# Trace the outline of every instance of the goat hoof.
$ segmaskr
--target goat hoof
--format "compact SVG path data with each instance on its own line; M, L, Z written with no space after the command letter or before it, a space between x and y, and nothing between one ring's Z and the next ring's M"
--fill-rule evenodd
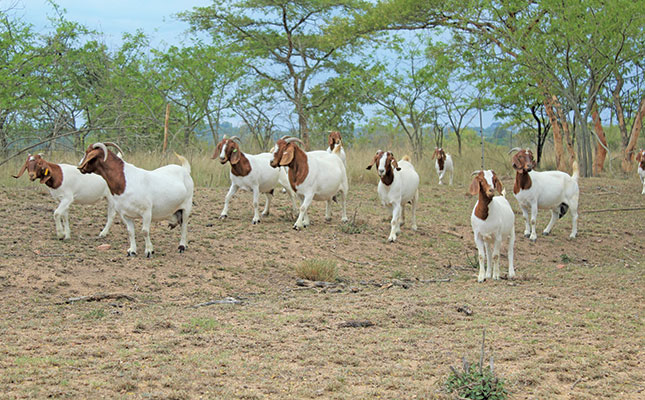
M531 237L530 236L530 233L524 233L524 237L527 238Z
M529 238L530 242L535 243L537 239L538 238Z
M151 258L152 254L154 254L154 252L152 251L146 251L145 254L146 258Z
M330 217L325 217L325 221L327 222L331 222L332 218Z
M227 217L227 215L220 215L219 219L221 220L225 220Z
M178 226L178 224L175 224L169 223L168 226L171 230Z
M253 220L252 223L254 225L256 225L260 223L260 220Z
M127 254L128 257L132 257L136 256L136 252L132 251L128 251Z
M547 231L543 231L542 234L544 236L549 236L550 234L551 233Z
M262 217L266 217L270 215L270 213L268 212L264 213L264 211L261 215Z
M186 249L187 248L183 245L179 245L178 247L179 253L184 253Z

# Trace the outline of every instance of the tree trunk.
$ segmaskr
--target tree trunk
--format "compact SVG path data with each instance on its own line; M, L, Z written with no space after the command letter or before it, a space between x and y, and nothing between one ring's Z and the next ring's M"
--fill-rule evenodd
M551 123L553 130L554 148L556 164L556 168L561 171L566 171L566 166L564 162L563 154L564 150L562 140L562 136L561 125L557 118L555 113L553 109L553 100L547 97L544 102L546 111Z
M624 150L623 155L623 159L621 165L623 172L630 172L633 168L633 161L634 151L637 144L639 135L642 128L642 120L645 113L645 97L643 97L640 102L631 130L629 140Z
M592 117L594 124L594 129L597 136L600 140L596 147L596 158L594 162L593 169L593 175L598 176L603 170L606 157L607 153L606 146L607 148L607 142L602 126L600 117L596 106L595 105L592 113Z
M574 147L574 141L575 137L571 134L570 129L569 123L566 117L561 105L554 95L552 99L554 105L563 130L567 149L569 156L569 162L567 167L567 171L571 169L574 161L577 159L576 154Z
M455 130L455 134L457 138L458 142L458 153L460 157L462 153L462 140L460 132L456 131Z
M623 150L625 149L629 141L629 137L624 116L624 111L620 99L620 93L622 89L624 82L621 75L617 75L617 85L614 89L612 93L618 124L621 135L622 145Z

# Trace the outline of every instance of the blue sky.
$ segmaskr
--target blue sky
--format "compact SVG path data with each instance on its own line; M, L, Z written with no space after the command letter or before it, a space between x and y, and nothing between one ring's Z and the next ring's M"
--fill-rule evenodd
M134 33L137 29L141 29L150 37L153 47L161 47L165 44L177 45L182 43L184 37L183 33L189 26L173 17L176 13L197 7L210 5L213 0L56 0L57 5L66 10L66 19L80 23L90 28L104 33L105 42L111 46L118 46L121 42L122 32ZM56 15L53 7L45 0L0 0L1 9L5 9L10 5L15 4L13 11L25 21L34 25L36 31L42 32L47 31L50 25L47 17Z

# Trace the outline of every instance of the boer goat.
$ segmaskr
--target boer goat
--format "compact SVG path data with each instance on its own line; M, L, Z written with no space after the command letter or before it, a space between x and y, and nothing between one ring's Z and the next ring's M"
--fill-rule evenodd
M575 238L577 233L579 189L578 184L579 171L577 162L573 162L573 172L571 176L564 172L558 171L544 171L540 172L532 170L536 164L531 150L527 149L513 148L508 153L517 152L512 159L512 166L516 170L516 174L513 192L521 208L525 222L524 236L529 237L531 241L536 241L537 237L536 230L536 222L538 209L551 209L551 220L543 232L543 235L549 235L556 221L564 216L570 208L572 219L572 230L569 238ZM529 209L531 214L529 223Z
M67 164L57 164L49 162L42 158L40 154L36 155L29 154L25 163L14 178L19 178L27 170L31 181L38 179L47 186L52 197L60 202L54 213L57 238L62 239L70 239L69 214L69 207L75 202L81 204L93 204L105 197L108 204L108 213L106 225L98 237L104 237L108 234L116 213L112 197L105 181L99 175L88 176L81 174L75 166Z
M142 229L145 239L145 254L148 258L155 252L150 239L150 226L152 221L168 219L172 229L181 223L181 238L179 246L179 252L184 252L187 246L187 232L188 220L191 212L194 183L190 175L191 167L185 158L176 154L183 165L169 165L150 171L139 168L122 160L107 149L107 145L119 148L113 143L96 143L89 146L78 168L83 174L95 173L99 175L106 181L114 200L115 208L125 223L129 234L130 246L127 252L128 256L136 255L137 247L135 239L135 230L133 218L142 218Z
M486 278L500 279L500 250L502 241L508 239L508 277L512 279L515 275L513 262L515 237L514 228L514 212L505 197L505 192L501 183L494 171L487 170L485 171L477 171L469 189L471 195L478 195L478 200L471 214L471 225L473 230L475 242L478 250L479 268L478 282L483 282ZM503 196L494 196L496 190Z
M378 150L373 158L372 163L367 166L368 171L375 163L377 166L377 172L380 178L377 190L380 198L383 205L389 208L392 214L391 229L387 242L394 242L401 230L400 228L405 219L404 208L406 203L411 203L412 226L412 230L417 231L416 216L416 207L418 199L418 193L419 177L408 156L404 156L398 164L392 153Z
M330 131L328 135L328 146L326 151L331 154L336 146L340 146L339 155L343 162L346 168L346 154L342 145L342 140L341 135L339 131Z
M450 174L449 175L449 184L452 185L453 183L453 163L451 155L447 154L442 148L435 148L432 158L437 160L435 162L435 167L437 174L439 178L439 185L443 185L443 179L446 173Z
M259 205L259 196L262 192L265 196L266 202L262 216L269 216L269 210L274 188L280 183L291 198L294 210L296 209L295 196L289 185L286 173L283 169L273 169L269 164L273 157L273 153L262 153L255 155L246 154L241 151L238 144L239 139L236 135L230 138L223 138L217 145L216 150L212 157L213 159L218 158L221 164L229 162L231 166L230 175L231 185L225 199L224 207L219 218L224 219L228 217L229 202L239 189L252 191L254 214L252 221L254 225L260 222Z
M348 183L345 166L339 154L340 146L336 146L332 155L322 151L306 153L294 142L303 143L297 138L290 137L279 139L274 147L273 158L270 163L273 168L288 167L288 176L291 188L302 200L298 218L293 228L298 230L309 225L309 219L307 211L313 200L327 202L325 217L327 221L331 220L331 211L330 202L340 192L342 204L342 221L347 222L346 207L346 199L348 191Z
M645 194L645 150L641 149L636 156L636 160L639 164L638 165L638 174L642 183L643 187L641 194Z

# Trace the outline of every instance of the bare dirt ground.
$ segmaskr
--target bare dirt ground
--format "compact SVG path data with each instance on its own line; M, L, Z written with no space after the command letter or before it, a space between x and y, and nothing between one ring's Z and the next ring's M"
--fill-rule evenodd
M161 223L153 225L152 238L156 252L152 259L126 257L127 237L124 225L118 222L105 240L96 238L105 221L105 205L71 207L72 241L56 240L52 212L56 205L42 185L34 183L27 188L0 188L3 221L0 228L0 398L137 398L167 399L222 398L337 398L450 398L441 391L451 365L460 365L462 357L478 360L482 330L486 328L486 359L491 356L513 399L645 399L645 332L644 327L645 211L584 213L593 209L640 207L645 205L636 177L630 180L582 179L579 238L568 240L572 219L567 215L557 223L551 236L540 236L534 245L522 237L523 219L516 213L516 279L477 283L469 215L475 200L466 195L467 186L421 186L418 233L405 226L397 244L386 244L390 220L378 201L374 185L352 185L348 213L355 216L356 234L342 229L337 205L332 223L323 222L323 203L314 203L312 226L301 232L292 231L285 196L278 193L271 215L253 227L249 193L240 194L232 203L228 220L218 220L226 188L197 188L186 254L176 253L180 233ZM330 287L298 287L295 269L305 259L334 260L338 265L338 281ZM70 297L118 293L129 298L64 303ZM228 297L239 299L240 304L193 305ZM369 320L371 327L341 327L349 320ZM541 212L537 223L540 233L548 221L549 213ZM467 305L474 313L469 316L456 310ZM506 257L502 257L502 274L507 274ZM107 242L112 248L102 251L96 247ZM511 177L504 178L505 185L512 188ZM517 211L517 203L510 193L509 200ZM136 236L142 254L143 237Z

